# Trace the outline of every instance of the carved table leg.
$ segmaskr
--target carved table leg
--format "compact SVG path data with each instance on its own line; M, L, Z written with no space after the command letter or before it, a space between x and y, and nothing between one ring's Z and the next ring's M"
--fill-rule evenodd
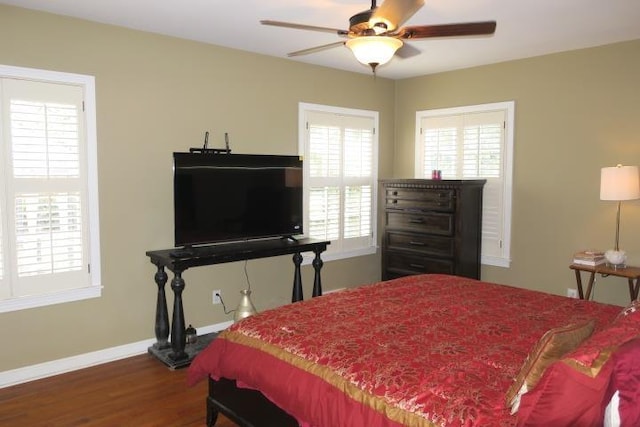
M293 256L293 261L295 266L294 277L292 298L292 302L297 302L303 300L303 293L301 275L300 266L303 259L302 255L299 253L295 253Z
M171 359L175 361L188 358L188 354L184 351L186 342L185 329L185 324L182 297L182 293L185 287L185 283L181 276L182 272L180 271L176 271L171 283L171 287L174 293L174 297L173 314L171 330L171 342L172 352L167 356Z
M153 344L153 347L159 350L164 349L169 347L168 337L169 335L169 325L167 305L165 291L165 287L168 277L164 269L164 266L158 265L156 274L155 275L155 281L158 287L156 311L155 324L155 334L157 342Z
M313 292L312 297L322 296L322 291L321 276L320 272L323 265L323 262L320 256L321 251L316 249L315 253L315 257L312 263L315 272L314 277L314 281Z

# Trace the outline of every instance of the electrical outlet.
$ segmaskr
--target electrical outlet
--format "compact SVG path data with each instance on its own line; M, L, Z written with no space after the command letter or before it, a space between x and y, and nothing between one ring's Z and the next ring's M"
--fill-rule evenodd
M221 290L213 290L212 297L212 302L214 305L217 304L221 304Z
M567 296L571 298L578 298L578 294L577 289L573 288L567 288Z

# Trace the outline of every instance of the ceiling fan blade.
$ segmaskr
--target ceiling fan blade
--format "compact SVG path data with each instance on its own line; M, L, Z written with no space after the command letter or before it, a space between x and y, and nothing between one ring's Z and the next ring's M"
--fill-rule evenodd
M288 53L287 56L290 57L299 56L317 52L335 47L337 47L346 44L342 41L338 41L340 42L336 42L328 44L318 46L306 49L296 51Z
M419 55L421 52L419 49L407 43L404 43L403 46L396 51L395 56L396 56L402 59L405 59Z
M349 32L346 30L337 29L325 27L315 26L300 24L279 21L267 20L262 20L259 22L263 25L275 26L296 29L316 31L322 32L326 32L339 35L340 36L346 36Z
M476 22L452 24L434 25L410 26L402 28L397 32L396 36L405 39L427 38L436 37L470 36L477 35L489 35L494 33L496 28L496 21L487 21L485 22Z
M387 31L392 31L400 26L410 18L424 5L425 1L423 0L385 0L374 12L370 20L370 24L374 25L381 22L387 24Z

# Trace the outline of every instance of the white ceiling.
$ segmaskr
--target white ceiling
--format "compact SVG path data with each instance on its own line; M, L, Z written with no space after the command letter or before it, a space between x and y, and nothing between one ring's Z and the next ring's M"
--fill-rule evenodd
M497 21L496 34L488 37L447 38L415 40L408 43L422 51L419 55L404 59L396 58L376 71L379 76L397 79L468 67L640 38L640 0L427 0L426 4L404 25L440 24L492 20ZM343 40L334 34L264 26L258 20L266 19L343 29L348 29L348 18L371 7L370 0L155 0L0 0L0 4L7 4L188 39L283 58L290 52ZM368 67L358 63L346 47L340 46L328 50L289 59L302 62L362 73L370 73Z

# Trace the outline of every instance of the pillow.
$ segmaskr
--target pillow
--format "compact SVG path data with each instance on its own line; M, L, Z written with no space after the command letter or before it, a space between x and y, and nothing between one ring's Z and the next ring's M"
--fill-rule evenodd
M577 426L584 427L601 427L603 422L603 411L601 403L606 391L611 370L612 363L604 363L593 376L576 370L563 359L557 361L550 365L535 388L521 397L520 405L517 415L517 427Z
M581 345L579 349L566 356L574 361L576 369L586 372L594 369L598 369L598 363L603 364L619 346L633 339L640 334L640 301L634 301L620 312L613 322L598 331Z
M640 338L636 338L620 346L618 350L611 356L612 370L609 383L602 404L605 415L604 422L605 426L640 426Z
M529 354L522 367L506 394L506 402L507 406L511 407L511 412L515 413L518 409L520 398L523 394L532 389L537 384L545 370L549 365L577 347L587 338L592 334L595 324L593 320L580 324L573 324L566 326L552 329L546 332L540 339Z
M603 427L620 427L621 423L619 411L619 392L615 391L605 409Z
M549 426L553 425L592 426L602 426L604 417L603 399L608 401L605 397L615 363L612 356L624 343L640 338L640 310L629 310L637 303L628 307L610 324L596 332L577 348L549 366L536 387L521 397L518 413L518 426Z

